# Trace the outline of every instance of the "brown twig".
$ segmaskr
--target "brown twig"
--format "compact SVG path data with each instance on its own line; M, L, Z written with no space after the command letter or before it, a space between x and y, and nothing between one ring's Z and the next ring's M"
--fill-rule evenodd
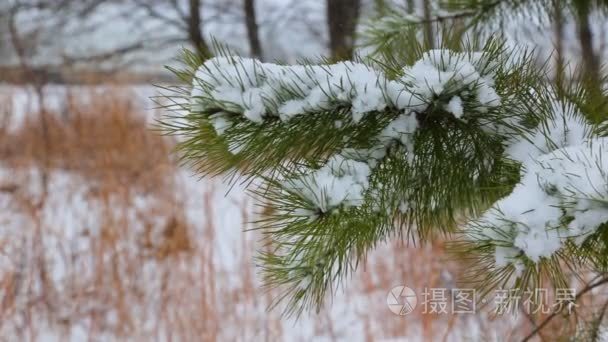
M561 310L557 310L550 315L533 330L530 334L525 337L522 341L523 342L529 341L531 339L536 335L545 327L549 324L551 320L561 313L563 309L562 306ZM578 293L575 297L573 301L574 302L578 301L583 295L595 288L608 283L608 275L605 275L599 279L597 282L589 284Z

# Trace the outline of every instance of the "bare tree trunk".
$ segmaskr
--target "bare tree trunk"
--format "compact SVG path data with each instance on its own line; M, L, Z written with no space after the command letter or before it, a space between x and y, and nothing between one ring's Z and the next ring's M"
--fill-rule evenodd
M562 8L560 4L560 0L553 0L554 14L554 24L555 36L556 62L555 66L556 72L555 77L555 81L558 87L558 91L561 92L563 87L564 77L564 70L565 66L563 52L564 54L563 42L564 44L564 25L563 12Z
M594 77L599 75L599 69L600 69L598 57L594 51L593 42L593 38L590 26L589 19L589 13L586 11L582 11L578 19L578 34L582 52L582 56L584 65L585 72L588 77Z
M189 13L187 27L188 25L188 37L194 48L200 53L204 55L209 55L210 51L205 41L202 33L201 24L201 0L189 0Z
M244 9L246 26L250 49L250 54L254 57L259 59L263 59L263 53L259 37L259 33L255 8L255 0L244 0Z
M589 20L589 17L591 13L591 0L581 0L575 2L577 18L577 28L583 61L584 71L587 77L595 77L599 76L600 66L599 59L594 50L593 43L593 37Z
M433 26L433 22L431 16L431 5L430 0L423 0L424 20L425 20L424 27L424 38L428 48L430 49L434 48Z
M602 73L599 57L595 52L593 44L593 36L589 20L591 12L592 5L590 0L582 0L575 2L577 7L577 24L578 34L581 50L583 67L582 69L588 97L589 103L596 108L593 108L589 118L595 122L601 122L605 116L606 106L606 100L603 94L602 87Z
M407 13L412 14L415 12L416 8L415 1L413 0L406 0Z
M329 30L329 46L331 53L332 59L337 60L344 60L352 58L354 50L354 46L356 27L360 12L361 0L327 0L327 22Z

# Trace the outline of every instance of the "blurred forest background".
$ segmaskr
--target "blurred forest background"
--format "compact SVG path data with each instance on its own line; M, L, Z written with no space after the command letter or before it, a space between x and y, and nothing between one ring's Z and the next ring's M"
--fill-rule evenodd
M266 61L296 62L302 59L348 59L369 49L358 37L368 21L399 13L428 22L422 35L433 36L433 22L441 21L442 12L434 0L0 0L0 340L188 340L338 341L343 340L518 340L535 327L535 320L524 314L499 318L481 309L476 315L423 314L417 311L405 317L393 315L386 306L386 295L392 287L403 284L420 291L426 287L454 288L460 265L445 259L442 241L422 248L396 241L375 251L345 289L321 313L304 316L298 321L282 319L279 310L265 311L273 295L261 289L252 257L263 238L258 232L243 232L257 216L254 200L238 184L232 190L220 180L201 180L180 165L171 151L175 141L152 130L152 123L162 112L150 98L158 92L152 85L178 82L163 66L177 66L176 58L183 47L213 54L214 40L239 53ZM487 30L504 32L508 43L536 48L540 63L550 62L556 71L582 65L598 75L601 63L606 60L608 25L605 13L593 11L578 16L540 10L532 16L515 16ZM547 340L572 333L562 320L581 319L582 315L555 320L538 336ZM586 305L593 304L593 294L585 298Z
M4 0L0 5L0 81L23 83L32 82L67 83L97 82L108 79L135 82L145 80L165 80L171 75L162 70L163 65L171 64L182 46L212 53L214 41L230 47L233 51L267 61L295 62L304 58L311 59L328 56L338 59L349 59L355 50L358 55L365 55L360 34L371 20L398 14L411 17L413 21L425 22L424 35L433 35L436 42L440 32L434 31L434 23L457 19L460 26L466 25L467 11L455 15L443 11L436 0L147 0ZM584 0L576 1L587 6L574 15L565 10L559 0L551 0L555 8L538 5L520 9L513 15L505 9L502 20L489 26L487 33L505 33L510 42L533 47L546 59L551 53L556 63L574 65L583 60L597 71L606 54L607 25L604 11L592 11L592 1ZM501 6L491 6L495 10L501 11ZM454 0L459 5L463 0Z

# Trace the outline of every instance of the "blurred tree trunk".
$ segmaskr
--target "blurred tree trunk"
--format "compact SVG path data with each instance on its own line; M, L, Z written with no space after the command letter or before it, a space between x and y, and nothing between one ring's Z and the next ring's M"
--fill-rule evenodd
M201 0L189 0L189 14L187 22L188 30L188 37L193 46L197 51L203 55L207 56L211 53L205 41L203 35L201 28Z
M406 8L408 13L412 14L414 13L416 9L415 2L414 0L406 0Z
M326 4L327 18L327 22L329 30L329 46L331 53L332 60L346 60L353 57L356 27L359 18L361 1L359 0L327 0Z
M561 93L564 85L564 70L565 66L564 59L564 50L563 46L564 40L564 25L563 10L559 0L553 0L552 3L554 11L554 17L555 43L556 57L555 68L556 72L555 77L555 82L556 82L558 91Z
M426 45L429 49L434 49L433 22L431 16L431 0L423 0L424 22L425 20L424 27L424 37Z
M584 66L587 76L599 75L599 60L594 50L593 43L593 37L590 25L589 18L591 11L589 1L577 1L578 13L578 34L581 47Z
M255 7L255 0L244 0L244 7L245 19L251 55L256 58L263 59L263 54L261 45L259 37L259 33L256 14Z
M590 120L599 122L605 118L606 102L602 89L602 78L600 60L594 49L593 42L593 34L591 29L590 16L592 12L592 0L579 0L575 2L577 22L577 29L579 41L581 49L583 67L582 68L583 77L586 83L587 96L589 104L594 107L591 112Z

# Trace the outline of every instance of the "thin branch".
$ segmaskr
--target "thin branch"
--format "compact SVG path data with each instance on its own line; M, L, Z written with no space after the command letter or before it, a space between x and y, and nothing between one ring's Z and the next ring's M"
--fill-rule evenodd
M541 331L545 327L551 322L551 320L561 313L563 310L563 306L561 309L554 312L550 315L542 322L528 335L521 341L523 342L527 342ZM578 293L575 297L573 301L574 302L578 301L583 295L595 288L608 283L608 276L605 276L598 281L592 284L589 284Z
M187 29L186 21L187 23L187 17L182 16L181 12L177 12L180 17L181 17L182 21L177 20L173 18L167 16L161 13L154 8L154 4L152 4L148 1L144 0L135 0L136 5L137 5L144 9L150 17L160 20L168 24L183 30Z

